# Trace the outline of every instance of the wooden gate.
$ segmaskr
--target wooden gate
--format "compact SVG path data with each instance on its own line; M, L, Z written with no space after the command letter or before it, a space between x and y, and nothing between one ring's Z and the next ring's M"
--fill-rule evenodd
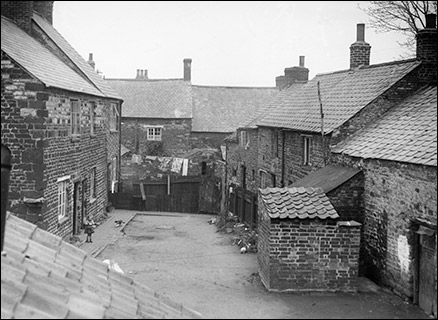
M178 177L165 177L159 181L143 181L138 183L134 183L132 189L126 192L121 192L111 195L112 202L115 208L146 211L172 212L193 213L198 213L199 209L199 192L200 178L195 177Z
M239 220L240 221L247 224L252 228L257 227L257 219L258 205L257 194L239 187L233 187L233 192L229 196L229 211L238 216Z

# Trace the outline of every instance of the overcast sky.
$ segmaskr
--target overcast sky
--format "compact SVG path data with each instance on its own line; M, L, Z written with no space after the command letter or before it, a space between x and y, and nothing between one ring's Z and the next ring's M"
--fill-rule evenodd
M356 39L357 23L365 23L365 41L371 45L371 64L399 60L404 52L397 43L405 38L398 33L378 33L369 27L369 17L357 7L359 3L361 7L369 5L366 1L80 1L54 1L53 25L87 61L89 53L93 53L96 68L108 78L134 78L138 69L148 69L149 79L183 78L183 58L192 58L192 83L199 85L275 87L275 77L284 74L284 68L299 65L299 56L305 56L305 65L309 70L309 80L319 73L349 69L349 47Z

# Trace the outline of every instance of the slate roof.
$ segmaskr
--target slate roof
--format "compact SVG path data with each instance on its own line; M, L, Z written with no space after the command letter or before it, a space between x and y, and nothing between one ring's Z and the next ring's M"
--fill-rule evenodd
M420 89L415 95L411 96L389 110L379 119L375 122L360 130L332 149L333 153L341 153L356 157L388 160L433 166L437 166L437 86Z
M89 94L97 96L106 96L94 86L75 72L56 56L53 54L39 42L33 38L8 19L2 16L1 19L1 50L3 51L17 63L36 78L49 87L54 87L77 92Z
M86 252L64 241L59 237L38 228L33 224L8 213L6 219L4 246L4 252L1 257L1 318L35 318L78 319L82 318L103 319L174 318L184 319L189 318L200 318L200 314L161 296L145 286L130 278L109 268L107 264L88 256Z
M105 96L118 99L121 99L121 96L107 84L95 70L91 67L89 63L82 58L79 54L62 36L54 27L38 14L34 12L33 16L33 20L47 35L71 60L84 74Z
M296 188L295 187L289 188L284 188L271 188L259 189L262 201L270 218L276 218L283 219L287 218L292 219L313 219L317 218L322 219L335 219L340 217L321 188L302 187Z
M324 116L324 133L329 133L343 124L371 102L382 94L421 63L412 59L368 66L362 66L356 69L316 75L313 79L306 83L298 92L294 91L289 95L279 95L277 100L273 102L273 108L256 124L260 126L277 127L300 131L315 132L320 132L321 128L320 103L318 97L317 83L320 82L320 90ZM285 88L285 93L290 91Z
M192 131L197 132L207 132L230 133L249 121L258 111L262 107L266 105L271 97L277 93L279 89L266 87L229 87L192 85L193 99L193 116Z
M149 118L163 118L167 119L192 118L192 103L191 86L190 82L182 79L147 80L125 79L106 79L109 85L122 96L124 102L122 110L122 117Z
M304 187L321 188L326 194L340 186L349 180L361 171L361 169L346 167L338 165L327 165L309 174L305 177L299 180L288 186L289 187Z
M295 82L288 87L287 90L283 89L270 97L267 104L259 109L254 115L255 116L248 115L249 119L247 122L243 122L241 127L244 128L253 129L257 128L257 124L265 115L270 113L270 112L274 107L274 103L279 99L283 99L283 96L291 95L299 91L303 87L305 83Z

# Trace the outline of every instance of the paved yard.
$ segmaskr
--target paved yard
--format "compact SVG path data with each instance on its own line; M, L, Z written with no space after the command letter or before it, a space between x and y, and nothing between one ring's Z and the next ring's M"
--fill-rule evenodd
M216 226L208 223L212 216L187 214L140 212L121 210L116 210L110 213L110 218L95 230L93 244L83 244L82 247L95 255L99 260L111 259L118 264L127 274L158 292L199 312L206 318L252 318L265 319L324 318L425 319L429 318L419 308L403 301L391 293L375 285L366 279L362 279L359 292L355 294L332 293L322 294L273 293L266 290L258 276L257 256L253 253L241 254L236 246L231 245L232 235L218 233ZM125 223L124 227L115 227L114 220L123 217Z

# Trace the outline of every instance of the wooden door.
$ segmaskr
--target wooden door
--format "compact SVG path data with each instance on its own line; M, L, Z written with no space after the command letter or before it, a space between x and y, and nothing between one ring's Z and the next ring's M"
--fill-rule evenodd
M419 251L418 290L418 303L421 309L423 309L428 315L437 315L437 292L435 287L436 261L436 235L431 228L429 232L419 235Z

